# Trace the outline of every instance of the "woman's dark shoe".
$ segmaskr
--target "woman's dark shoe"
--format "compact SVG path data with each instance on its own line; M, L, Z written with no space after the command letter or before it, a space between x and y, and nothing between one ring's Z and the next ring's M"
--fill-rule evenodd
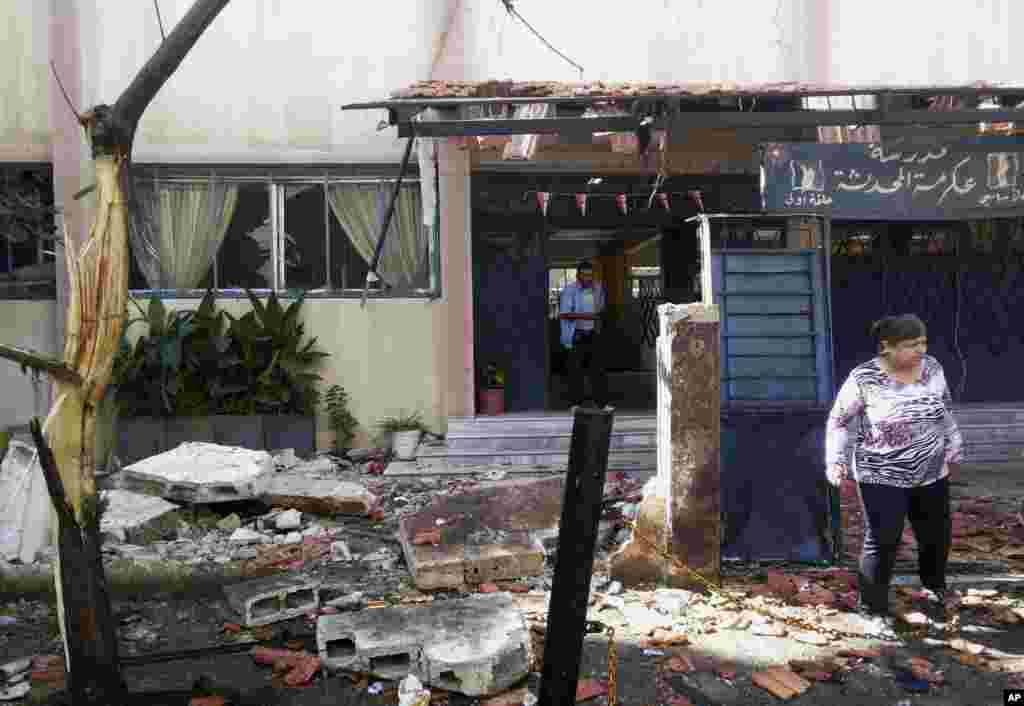
M890 641L899 641L900 637L897 633L898 620L885 609L872 608L859 599L857 609L861 629L866 637L873 637Z

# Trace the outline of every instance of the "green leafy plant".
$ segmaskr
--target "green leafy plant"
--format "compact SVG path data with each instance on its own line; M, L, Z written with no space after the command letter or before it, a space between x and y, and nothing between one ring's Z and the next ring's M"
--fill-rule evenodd
M242 391L226 395L224 402L227 409L239 409L244 413L285 414L290 413L313 414L319 405L320 394L317 386L322 377L310 371L329 354L316 350L316 338L306 338L304 325L298 318L305 294L301 295L286 308L281 305L276 293L271 293L266 303L262 303L251 291L247 290L253 309L237 319L231 317L228 334L232 341L232 355L237 357L239 364L228 383Z
M427 431L426 427L419 412L415 412L407 414L403 412L395 416L385 417L378 421L376 425L377 429L383 434L407 431L418 431L423 432Z
M147 335L140 336L133 345L129 344L126 335L122 336L121 349L114 363L113 378L117 387L117 400L120 413L135 416L169 416L175 413L182 382L178 372L182 362L182 352L185 339L193 330L192 311L168 311L160 299L152 298L145 312L137 301L131 300L141 315L126 322L124 334L136 323L147 323L149 328Z
M247 293L254 308L238 319L216 308L216 294L210 290L195 311L168 311L160 299L151 299L147 311L133 301L141 316L130 320L124 330L137 323L148 323L149 331L130 345L125 337L113 370L119 414L134 416L186 416L220 414L314 414L320 403L319 376L311 370L329 354L316 350L316 338L308 338L298 316L305 295L301 295L285 309L273 293L264 305L251 291Z
M329 387L324 396L324 400L329 426L335 433L335 450L339 451L350 448L359 424L349 409L349 395L341 386L336 384Z

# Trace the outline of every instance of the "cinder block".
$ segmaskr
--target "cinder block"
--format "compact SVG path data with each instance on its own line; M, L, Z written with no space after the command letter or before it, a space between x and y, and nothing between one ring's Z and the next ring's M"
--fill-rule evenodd
M242 618L243 624L249 627L256 627L286 620L303 615L319 607L319 580L302 577L271 577L248 581L225 587L224 591L229 604Z
M504 691L528 674L530 659L530 635L523 617L510 596L497 593L418 606L402 606L320 616L317 627L317 642L322 663L331 671L346 670L370 673L383 678L398 679L411 673L427 684L472 696L479 696Z

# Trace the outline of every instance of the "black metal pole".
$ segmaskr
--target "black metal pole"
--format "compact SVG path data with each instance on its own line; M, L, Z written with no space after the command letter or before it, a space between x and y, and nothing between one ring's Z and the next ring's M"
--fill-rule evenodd
M371 276L378 276L377 269L393 214L406 169L410 160L415 136L408 138L397 179L390 197L388 207L381 225L380 234L376 243L374 255L369 267L362 297L362 305L365 306Z
M576 703L576 692L582 653L597 534L601 512L614 412L610 407L602 410L576 408L559 530L557 557L547 624L543 667L538 706L566 706Z

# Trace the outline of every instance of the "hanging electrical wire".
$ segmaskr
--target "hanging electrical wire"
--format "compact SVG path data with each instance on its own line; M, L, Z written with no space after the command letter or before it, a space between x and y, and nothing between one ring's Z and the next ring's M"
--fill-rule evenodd
M499 0L504 6L507 12L521 21L527 29L537 37L545 46L579 71L581 81L583 80L584 72L584 68L555 47L536 30L515 8L513 0Z
M159 7L158 0L154 0L154 5L161 34L163 40L166 40L166 35L162 18Z
M960 345L960 328L962 289L960 250L960 245L964 234L959 232L958 237L954 238L954 247L956 267L954 286L954 294L955 298L953 332L954 350L960 362L961 375L957 386L956 401L962 403L967 381L967 364Z

